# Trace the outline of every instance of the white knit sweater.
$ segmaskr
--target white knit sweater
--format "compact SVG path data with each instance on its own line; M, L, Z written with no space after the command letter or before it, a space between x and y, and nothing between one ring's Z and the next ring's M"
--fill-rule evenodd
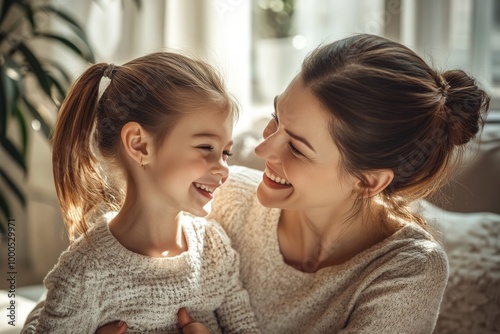
M237 253L230 247L230 241L220 226L202 219L185 214L182 218L183 231L187 239L188 251L171 258L154 258L140 255L127 250L113 237L105 221L100 222L89 232L90 242L82 237L69 249L62 254L57 265L44 280L48 293L44 307L39 316L38 322L25 327L25 333L33 332L36 325L36 333L94 333L97 328L111 321L122 320L128 324L128 333L180 333L177 323L177 313L180 307L187 307L191 316L208 326L212 333L221 333L221 329L226 333L256 333L255 319L249 305L247 292L242 289L238 273L239 262Z
M242 281L250 296L250 300L262 333L343 333L382 333L407 334L431 333L435 325L448 276L448 262L444 250L430 235L417 225L408 224L388 238L364 251L345 263L322 269L315 273L301 272L286 264L280 252L277 235L277 228L280 210L265 208L256 199L256 188L262 178L262 172L240 167L232 167L229 179L216 193L211 216L221 223L232 240L232 245L240 254Z

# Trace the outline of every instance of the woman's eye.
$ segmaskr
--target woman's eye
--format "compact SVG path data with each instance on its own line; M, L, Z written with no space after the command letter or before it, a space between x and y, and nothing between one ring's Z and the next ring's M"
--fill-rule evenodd
M279 124L278 118L276 114L277 113L272 113L271 115L273 120L277 123L275 124Z
M304 155L290 142L288 142L288 144L292 152L297 155L302 156Z
M211 151L215 148L214 147L210 145L199 145L201 146L197 146L197 148L206 150Z

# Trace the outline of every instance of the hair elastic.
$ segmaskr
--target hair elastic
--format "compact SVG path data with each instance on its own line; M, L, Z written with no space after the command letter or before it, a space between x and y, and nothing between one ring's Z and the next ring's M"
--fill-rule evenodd
M116 67L115 64L111 63L106 69L103 74L103 76L109 78L111 80L114 73L115 67Z
M449 83L440 75L440 89L442 96L442 101L445 102L448 95L448 90L449 92L450 87Z

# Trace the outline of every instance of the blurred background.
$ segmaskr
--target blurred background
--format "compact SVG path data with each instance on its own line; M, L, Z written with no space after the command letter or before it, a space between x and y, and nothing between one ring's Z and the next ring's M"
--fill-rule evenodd
M69 84L87 68L90 62L105 62L119 64L147 53L163 50L180 50L187 51L214 64L226 79L229 89L239 100L243 112L234 135L250 130L255 119L270 115L274 96L281 93L297 72L305 55L321 43L333 41L355 33L368 33L384 36L407 45L440 70L462 68L474 75L492 96L492 110L500 110L500 0L187 0L86 0L18 1L2 0L0 4L1 89L0 102L2 106L0 164L0 210L1 224L0 289L7 289L8 253L6 234L9 227L8 219L13 217L10 226L15 226L15 266L17 287L41 283L43 278L56 262L60 252L68 247L52 180L49 133L57 113L57 108ZM488 119L492 123L498 122L498 112L492 111Z

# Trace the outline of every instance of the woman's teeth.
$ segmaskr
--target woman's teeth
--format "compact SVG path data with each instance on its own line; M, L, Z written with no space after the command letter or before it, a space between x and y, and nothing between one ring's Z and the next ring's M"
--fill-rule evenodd
M264 172L265 172L266 176L273 181L280 184L287 185L291 185L291 183L287 180L284 178L283 178L276 176L273 174L266 168Z
M198 188L210 193L213 193L215 190L215 188L207 186L207 185L202 184L198 183L194 183L194 185Z

